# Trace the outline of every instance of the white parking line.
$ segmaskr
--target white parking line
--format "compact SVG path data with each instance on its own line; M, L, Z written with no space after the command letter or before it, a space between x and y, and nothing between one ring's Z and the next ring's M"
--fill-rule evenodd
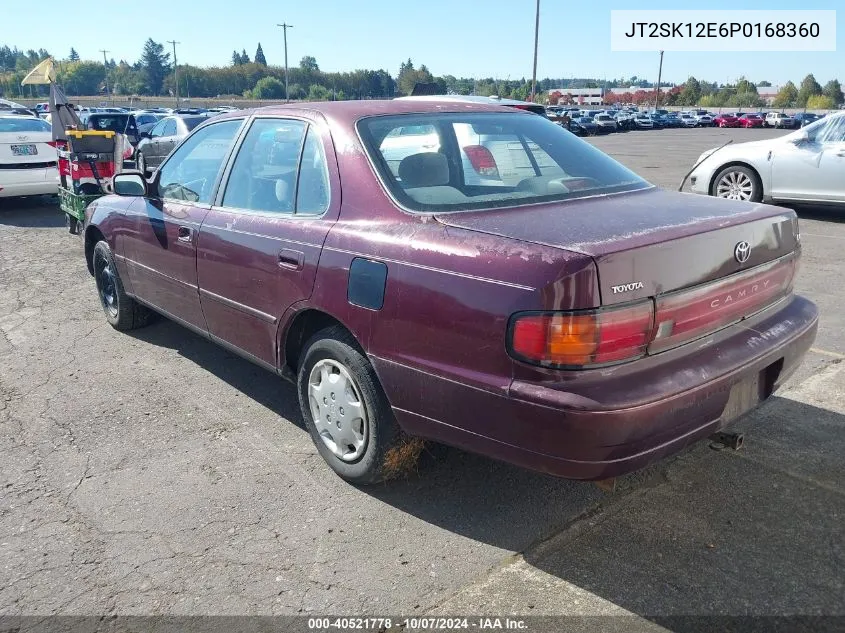
M834 239L845 240L845 236L828 235L822 234L818 234L801 231L801 236L806 236L821 237Z
M838 359L845 359L845 354L813 347L811 347L809 351L817 354L826 356Z

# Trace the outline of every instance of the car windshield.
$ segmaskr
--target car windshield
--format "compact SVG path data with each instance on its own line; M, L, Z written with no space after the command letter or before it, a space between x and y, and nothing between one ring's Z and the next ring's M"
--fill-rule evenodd
M557 201L647 188L651 185L608 156L545 119L524 114L476 113L435 113L363 118L358 124L358 128L369 155L385 184L397 200L408 209L421 212L439 212L481 209ZM414 134L404 133L411 128Z
M51 125L42 119L30 118L22 118L4 117L0 119L0 133L37 132L51 132Z
M841 115L820 118L800 129L784 137L791 141L797 140L805 138L812 143L826 143L841 142L841 139L845 138L845 114Z

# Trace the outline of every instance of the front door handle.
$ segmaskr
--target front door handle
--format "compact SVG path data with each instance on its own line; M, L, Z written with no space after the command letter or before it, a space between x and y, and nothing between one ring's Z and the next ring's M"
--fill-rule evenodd
M278 263L280 267L295 270L300 270L303 268L304 260L304 253L302 252L290 249L282 249L278 255Z
M178 226L177 239L182 242L186 242L190 243L192 236L192 228L184 226Z

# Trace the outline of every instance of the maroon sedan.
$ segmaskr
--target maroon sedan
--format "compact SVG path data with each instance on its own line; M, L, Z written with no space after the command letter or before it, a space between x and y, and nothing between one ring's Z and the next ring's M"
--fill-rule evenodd
M763 128L765 122L764 118L758 114L748 113L738 117L738 123L740 127L747 128Z
M601 479L637 469L711 434L770 396L794 371L817 334L817 308L792 290L800 251L797 217L790 209L661 191L604 154L542 117L493 105L411 101L369 101L281 106L220 116L199 127L180 144L148 181L130 172L114 177L116 195L101 198L88 207L84 232L86 257L108 321L119 331L143 326L157 312L297 384L302 415L320 454L343 477L358 484L380 480L411 436L435 440L570 479Z
M739 115L731 113L722 113L713 118L713 124L722 128L732 128L740 126Z

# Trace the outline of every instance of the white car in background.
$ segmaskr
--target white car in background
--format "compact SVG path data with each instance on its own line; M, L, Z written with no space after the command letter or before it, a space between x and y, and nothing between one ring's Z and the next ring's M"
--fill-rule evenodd
M58 194L59 178L57 166L58 154L54 143L50 124L41 119L29 116L11 115L0 117L0 197L39 195L54 195Z
M765 124L767 127L784 128L791 128L795 127L795 120L790 116L780 112L768 112L765 117Z
M845 112L829 115L805 127L775 139L734 144L704 152L697 161L698 165L690 175L691 190L696 193L752 202L771 202L845 205Z

